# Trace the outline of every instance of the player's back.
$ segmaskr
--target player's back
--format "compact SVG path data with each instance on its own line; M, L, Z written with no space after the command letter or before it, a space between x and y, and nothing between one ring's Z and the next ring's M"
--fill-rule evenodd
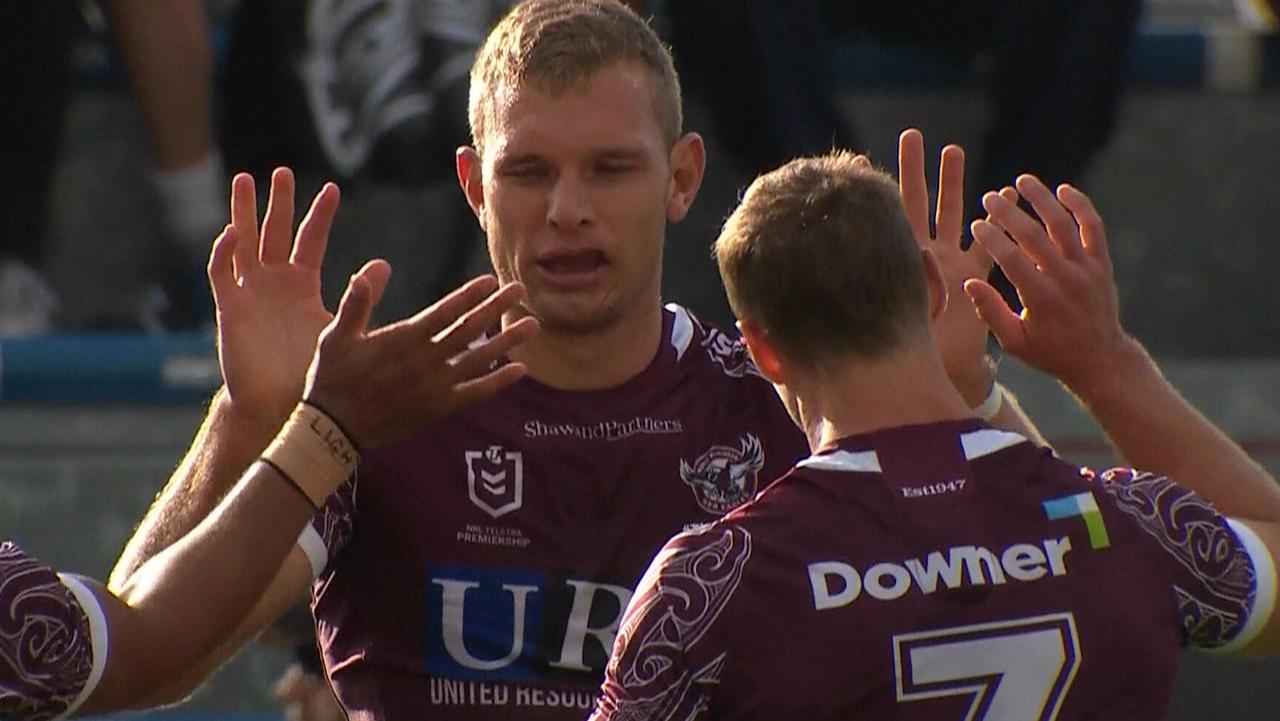
M680 617L684 659L714 718L1011 720L1018 719L1163 719L1174 680L1177 655L1189 634L1199 645L1218 645L1239 634L1253 596L1253 568L1235 533L1212 507L1163 478L1125 473L1099 479L1019 437L970 420L897 429L851 438L814 456L720 523L672 541L651 573L661 579L640 594L703 599L692 606L675 601L662 613L646 613L625 630L628 648L611 680L639 667L656 616Z

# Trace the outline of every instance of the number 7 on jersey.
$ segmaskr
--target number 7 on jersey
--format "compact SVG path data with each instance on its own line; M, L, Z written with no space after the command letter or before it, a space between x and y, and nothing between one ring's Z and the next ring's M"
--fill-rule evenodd
M897 699L901 702L956 696L972 696L964 721L1051 721L1055 719L1080 665L1079 644L1074 618L1069 612L1035 617L898 635L893 638Z

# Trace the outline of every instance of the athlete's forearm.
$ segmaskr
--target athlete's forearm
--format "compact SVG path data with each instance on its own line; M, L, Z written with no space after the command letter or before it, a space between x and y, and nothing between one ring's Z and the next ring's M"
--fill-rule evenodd
M127 543L110 576L108 588L117 593L141 565L189 533L212 511L272 438L277 428L267 428L237 413L222 389L214 396L207 416L193 441L192 446Z
M314 512L312 505L271 467L256 463L226 499L193 531L146 562L106 606L111 643L110 662L99 687L84 708L88 711L114 710L130 706L205 657L235 631L271 583L297 537Z
M200 665L218 649L228 644L272 586L299 533L329 496L349 476L359 458L351 441L332 418L310 405L301 404L258 463L254 463L224 500L190 533L146 562L105 605L111 642L110 661L99 692L90 697L89 709L104 710L126 707L177 680L181 671Z
M1138 342L1128 338L1111 362L1109 371L1067 386L1095 418L1125 461L1136 468L1164 475L1213 502L1227 516L1275 523L1280 521L1280 484L1236 443L1194 408L1164 377L1158 367Z

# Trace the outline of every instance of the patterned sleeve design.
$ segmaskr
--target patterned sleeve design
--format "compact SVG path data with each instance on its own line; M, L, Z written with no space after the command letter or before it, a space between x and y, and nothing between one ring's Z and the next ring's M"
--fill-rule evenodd
M337 556L350 539L354 530L355 499L359 470L354 474L335 491L313 518L311 524L304 528L298 539L298 545L305 553L311 565L313 578L320 578L331 560Z
M679 535L660 552L641 582L624 616L608 668L599 705L592 719L602 721L670 721L696 718L707 706L707 688L718 683L725 659L724 653L715 654L691 668L689 653L720 615L739 584L751 550L751 536L742 528L715 524L706 530Z
M16 545L7 541L0 544L0 718L27 721L54 719L72 709L89 680L93 666L93 654L88 617L74 596L52 569L30 557Z
M1127 469L1113 469L1101 474L1102 489L1115 500L1117 509L1134 518L1145 533L1152 537L1165 552L1187 645L1208 649L1241 645L1250 641L1253 633L1242 633L1259 625L1249 623L1251 613L1271 611L1260 607L1259 572L1273 573L1270 558L1257 558L1258 552L1241 534L1249 532L1226 518L1208 501L1164 477Z

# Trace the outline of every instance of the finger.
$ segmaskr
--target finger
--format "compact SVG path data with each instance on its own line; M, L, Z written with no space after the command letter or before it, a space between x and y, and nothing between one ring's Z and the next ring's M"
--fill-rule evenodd
M476 379L462 382L454 386L455 398L459 405L467 405L481 401L491 397L524 377L527 373L526 367L521 363L507 363L488 374Z
M323 263L332 226L339 205L340 195L338 185L331 183L326 183L314 198L307 214L299 226L297 237L290 259L293 263L312 268L319 271Z
M1088 196L1069 184L1059 185L1057 196L1066 208L1071 212L1079 226L1083 250L1096 258L1103 259L1110 265L1109 248L1102 219L1096 208Z
M922 244L930 238L929 227L929 206L927 182L925 177L923 137L919 130L910 128L900 134L898 153L899 187L907 218L918 243Z
M372 305L376 308L380 303L392 273L392 268L389 262L383 259L374 259L365 263L356 274L365 278L370 285Z
M339 304L336 316L331 324L331 334L337 334L344 337L358 337L364 334L369 324L373 306L371 289L368 279L358 272L352 276Z
M1046 282L1044 276L1036 267L1025 248L1015 243L999 228L990 222L979 220L971 223L971 231L976 241L1001 268L1006 276L1018 292L1020 298L1035 298Z
M447 330L437 335L433 340L437 348L451 357L461 352L478 339L488 330L499 323L503 314L517 305L524 298L524 287L517 283L512 283L501 287L467 312Z
M444 329L455 323L463 313L474 307L497 290L499 283L493 275L486 275L475 278L452 292L436 303L420 312L406 322L420 326L424 337L433 338Z
M987 282L971 278L963 287L978 314L1004 349L1011 352L1022 345L1025 335L1020 316L1008 306L999 292Z
M854 166L864 169L871 169L872 164L868 156L861 154L856 154L853 160Z
M1025 174L1017 177L1016 184L1020 196L1027 199L1043 223L1048 232L1048 236L1064 257L1074 260L1079 257L1082 251L1077 224L1071 214L1067 211L1043 182L1033 175Z
M965 154L961 147L953 144L945 147L941 154L939 174L939 187L935 220L936 226L936 237L951 242L959 242L964 222L964 203L963 199L964 187Z
M231 203L231 213L232 223L237 241L235 245L234 261L236 274L243 278L257 266L257 241L259 237L256 203L256 190L253 177L247 173L241 173L236 175L232 182Z
M496 361L507 356L510 351L533 336L541 326L534 317L525 317L506 327L494 337L467 349L453 359L453 370L455 379L463 380L475 377L489 370Z
M998 194L989 192L983 198L983 205L995 223L1014 240L1026 255L1036 264L1042 267L1051 267L1055 262L1061 263L1062 254L1048 238L1043 226L1015 204ZM997 262L1001 262L1001 258L988 248Z
M1005 186L997 192L1000 196L1010 203L1015 205L1021 200L1015 188L1011 186ZM998 221L988 212L985 218L986 221L994 224L1000 228Z
M260 263L285 263L289 258L292 240L295 194L295 181L292 171L282 166L273 172L267 210L263 224L259 255Z
M207 266L207 273L216 306L221 306L228 300L236 285L233 256L236 243L236 237L231 226L227 225L214 241Z

